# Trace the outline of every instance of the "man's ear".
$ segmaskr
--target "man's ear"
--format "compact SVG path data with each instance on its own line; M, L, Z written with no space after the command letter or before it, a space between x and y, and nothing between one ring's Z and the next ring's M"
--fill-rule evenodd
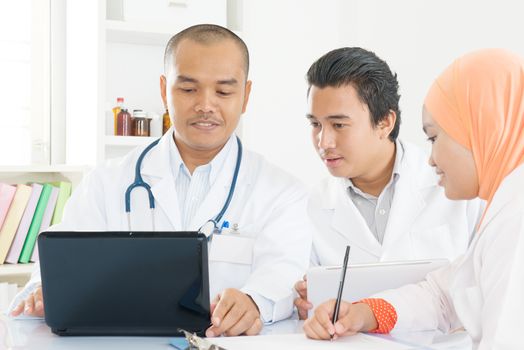
M242 108L242 114L245 113L249 99L252 85L252 81L248 80L245 85L244 100Z
M160 78L160 87L161 97L165 108L167 111L167 100L166 89L167 85L166 78L164 75L161 75Z
M390 109L386 117L379 122L377 126L380 134L380 138L383 139L388 138L395 126L396 120L396 112Z

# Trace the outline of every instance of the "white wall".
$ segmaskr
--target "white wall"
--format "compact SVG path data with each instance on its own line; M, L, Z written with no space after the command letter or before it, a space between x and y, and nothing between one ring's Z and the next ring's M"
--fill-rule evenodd
M306 93L307 87L305 76L310 64L327 51L338 46L339 38L336 11L339 1L311 0L267 0L263 1L244 1L243 36L249 48L251 57L251 66L250 77L253 82L253 88L247 112L244 116L242 132L244 143L248 148L264 155L267 159L294 174L308 184L315 183L327 173L323 165L316 155L310 140L310 127L305 117L306 111Z

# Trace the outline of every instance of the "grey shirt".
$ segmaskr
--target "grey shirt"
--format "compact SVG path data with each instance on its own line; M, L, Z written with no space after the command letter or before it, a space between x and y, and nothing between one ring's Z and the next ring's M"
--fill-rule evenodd
M392 176L390 180L378 197L365 193L356 187L354 185L350 179L346 180L348 185L347 190L350 198L359 211L362 216L365 220L370 230L375 236L378 242L383 243L384 236L394 195L395 185L400 175L400 167L404 152L403 147L397 139L396 144L396 152Z

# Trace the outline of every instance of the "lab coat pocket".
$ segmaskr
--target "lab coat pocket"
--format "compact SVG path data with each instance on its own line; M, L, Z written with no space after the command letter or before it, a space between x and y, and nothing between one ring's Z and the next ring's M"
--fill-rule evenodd
M452 260L456 257L457 253L456 248L453 243L449 227L446 223L445 225L429 228L419 231L413 231L411 234L413 245L414 259L445 258Z
M215 234L212 239L210 250L209 260L219 262L233 263L245 265L251 265L253 261L253 256L254 238L239 234Z

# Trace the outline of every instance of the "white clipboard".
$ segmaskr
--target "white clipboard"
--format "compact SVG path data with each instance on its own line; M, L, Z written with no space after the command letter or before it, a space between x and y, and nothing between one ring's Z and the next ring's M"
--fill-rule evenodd
M416 283L422 281L428 273L449 264L448 259L433 259L429 260L421 260L386 262L349 265L346 272L345 282L343 292L343 300L351 302L365 298L384 290L397 288L407 284ZM336 298L340 279L341 266L321 266L310 268L307 273L307 293L308 301L313 304L313 309L308 312L310 316L314 311L315 307L328 300Z

